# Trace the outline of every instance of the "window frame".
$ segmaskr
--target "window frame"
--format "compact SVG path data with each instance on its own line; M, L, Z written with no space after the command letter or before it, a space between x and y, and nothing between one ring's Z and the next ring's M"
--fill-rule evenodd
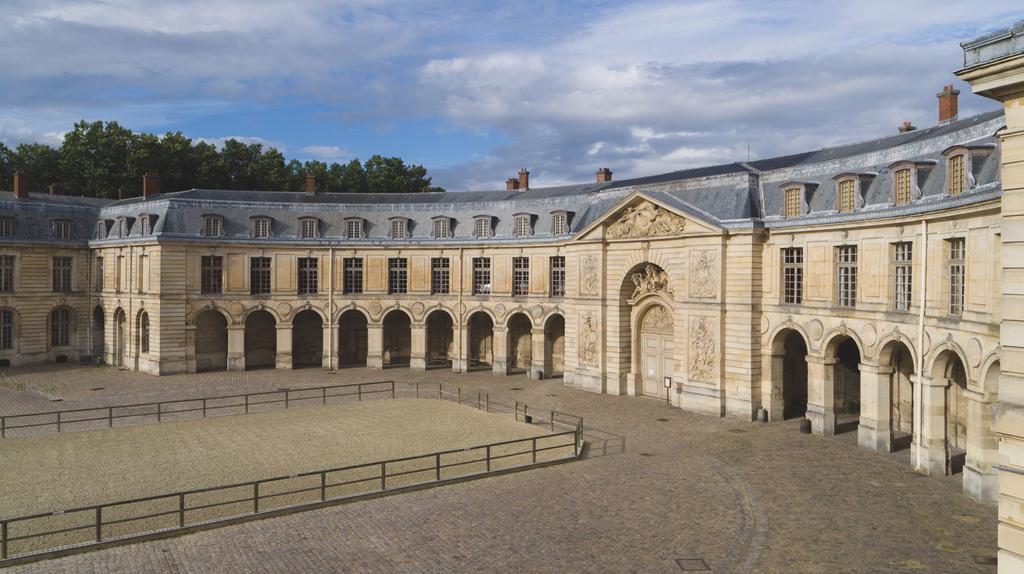
M250 264L250 295L269 295L272 291L272 257L264 256L250 256L249 260Z
M14 349L15 329L15 322L14 311L9 308L0 309L0 351L11 351Z
M914 194L912 184L914 173L911 167L904 166L896 168L893 172L893 204L896 206L910 205L914 199ZM905 179L902 175L905 174Z
M65 255L59 255L51 257L51 290L55 293L69 293L73 291L72 281L73 279L74 257Z
M530 258L525 256L513 257L512 264L512 296L528 296L530 285Z
M566 285L566 260L565 256L559 255L549 257L549 297L564 297Z
M345 218L345 235L346 239L361 239L365 237L365 229L364 220L361 218Z
M346 257L342 259L343 279L343 283L342 288L343 294L362 294L364 289L364 274L365 266L363 258L355 257Z
M202 218L202 224L201 235L204 237L218 238L224 236L224 220L223 216L215 215L204 215Z
M208 294L214 295L223 293L223 256L217 255L202 255L200 263L200 270L201 276L200 293L205 295Z
M857 208L857 202L856 198L857 192L857 180L853 177L844 177L836 181L836 211L840 213L853 213Z
M150 329L148 313L144 311L140 314L139 319L140 354L149 354L150 350Z
M445 295L450 294L451 288L451 262L449 257L433 257L431 260L431 295Z
M474 218L474 223L473 236L477 238L489 238L493 237L493 218L490 216L478 216Z
M0 254L0 293L15 293L15 283L16 267L17 263L15 255Z
M858 291L858 279L859 251L857 245L848 244L835 247L835 306L850 309L856 308Z
M51 219L51 226L52 234L55 239L71 239L74 237L70 220L65 218Z
M262 216L252 217L252 237L256 239L266 239L272 237L272 220L270 217Z
M320 222L319 218L313 217L301 217L299 220L299 239L318 239L320 236Z
M913 269L914 245L912 241L893 242L891 251L892 277L892 310L900 312L909 312L915 307L913 298L915 290L913 285L914 275Z
M472 295L477 296L487 296L491 295L493 291L491 257L474 257L472 260Z
M783 304L792 305L802 305L804 292L805 266L804 251L803 247L783 247L780 251L780 260L782 267L782 287L781 292Z
M435 239L448 239L452 237L451 230L451 218L447 217L435 217L432 221L432 237ZM439 234L439 226L441 231Z
M784 187L783 192L783 217L788 219L803 216L803 187L792 185Z
M391 239L396 240L403 240L409 238L409 219L402 217L397 217L389 219L389 234Z
M298 275L297 280L297 295L315 295L319 293L319 258L315 256L299 257L297 264Z
M67 307L60 306L50 311L50 344L51 348L70 347L72 325L71 312Z
M956 196L961 195L969 191L967 176L968 171L970 168L970 153L966 150L960 150L947 154L946 161L947 178L946 185L946 194L949 196Z
M962 317L966 306L967 260L967 246L965 237L953 237L945 240L947 285L947 312L949 316Z
M14 218L9 216L0 216L0 238L9 238L13 237L14 233Z
M528 214L515 214L513 221L513 233L515 237L527 237L532 236L533 232L532 220L532 216Z
M569 234L568 213L566 212L554 212L552 215L552 234L558 236Z
M404 294L408 293L408 258L404 257L388 257L388 294Z

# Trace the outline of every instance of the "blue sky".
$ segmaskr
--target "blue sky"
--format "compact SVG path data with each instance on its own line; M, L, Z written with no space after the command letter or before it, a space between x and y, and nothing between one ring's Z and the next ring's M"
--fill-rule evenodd
M137 131L175 131L216 142L231 137L274 145L290 157L339 161L376 154L396 155L427 167L437 183L452 190L497 188L521 167L529 167L534 186L591 180L597 167L610 167L619 178L747 159L771 156L892 134L903 119L923 127L937 122L936 93L948 82L961 88L961 116L995 108L995 104L973 95L951 75L962 62L961 41L1024 18L1019 2L858 1L854 2L735 1L567 2L520 1L511 3L380 0L376 1L74 0L5 0L0 6L0 140L11 146L29 140L55 144L77 119L117 121Z

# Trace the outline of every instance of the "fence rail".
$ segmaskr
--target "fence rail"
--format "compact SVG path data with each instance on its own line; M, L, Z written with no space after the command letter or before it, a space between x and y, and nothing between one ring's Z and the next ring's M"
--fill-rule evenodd
M204 417L215 409L244 408L244 415L255 405L277 404L289 408L294 402L318 399L325 405L329 397L384 398L416 397L424 399L448 400L494 413L510 413L519 421L551 429L547 434L462 448L262 479L15 517L0 520L0 566L115 541L129 540L294 509L316 506L536 466L578 459L582 446L583 420L577 416L554 410L543 412L548 418L529 413L528 406L517 401L509 404L493 400L485 393L466 393L460 388L446 388L443 383L414 383L396 384L393 380L380 382L339 385L107 407L101 409L156 408L155 413L116 416L108 409L106 418L64 421L58 429L70 422L90 420L114 420L136 416L157 416L159 422L165 413L202 412ZM93 411L97 409L77 409L4 417L56 416ZM202 408L164 410L164 406L202 401ZM242 399L241 405L210 406L209 401ZM284 393L284 397L253 401L253 397L267 397ZM10 428L33 428L47 423L33 423ZM318 396L301 396L294 393L315 392ZM355 392L329 392L341 389Z

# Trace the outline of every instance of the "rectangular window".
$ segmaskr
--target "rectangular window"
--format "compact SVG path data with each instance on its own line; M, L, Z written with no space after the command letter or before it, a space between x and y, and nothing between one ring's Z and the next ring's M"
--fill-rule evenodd
M258 218L253 220L253 238L270 238L271 222L269 218Z
M352 219L346 221L346 237L350 239L357 239L362 238L362 219Z
M472 291L474 295L489 295L491 292L491 262L489 258L483 257L473 258L473 278Z
M343 258L343 292L346 294L361 294L363 291L364 275L364 263L362 258Z
M97 256L95 259L95 268L94 285L96 291L103 291L104 285L104 260L102 256Z
M513 277L512 294L515 296L524 296L529 294L529 257L513 257Z
M318 220L314 219L303 219L301 222L301 237L306 239L318 237Z
M407 221L403 219L393 219L391 222L391 235L392 239L407 239Z
M201 292L205 294L217 294L222 293L222 256L202 256L201 261Z
M392 294L402 294L407 293L408 287L408 270L407 259L403 258L389 258L388 263L389 272L388 279L388 291Z
M911 201L911 169L903 169L896 172L895 177L895 186L894 201L895 205L908 205Z
M13 312L6 310L2 310L0 313L0 349L8 350L13 348Z
M150 220L149 216L140 216L141 228L141 236L149 236L151 232Z
M912 305L913 281L913 244L909 242L900 242L893 245L893 251L894 309L901 311L909 311Z
M448 294L450 291L450 260L447 258L432 258L431 263L431 290L432 294Z
M59 257L53 257L52 276L52 284L54 292L70 292L72 287L71 283L72 271L72 257L61 256Z
M857 288L857 246L841 246L836 248L837 273L837 293L836 304L841 307L852 307L856 306Z
M450 237L450 221L446 218L438 218L433 221L433 236L437 239L445 239Z
M964 155L957 155L950 158L948 163L949 169L949 195L956 195L961 194L964 190L965 185L964 178Z
M563 213L558 213L553 215L553 221L552 226L553 234L558 235L563 235L568 233L567 219L567 215Z
M219 217L209 216L203 219L203 235L207 237L220 237L222 233L222 222Z
M565 295L565 277L566 273L565 260L565 256L552 256L549 261L550 267L550 297L561 297Z
M802 248L783 248L782 253L783 275L783 302L787 304L802 304L804 273L804 261Z
M801 209L800 188L790 188L785 191L785 196L784 217L790 218L793 217L797 217L801 215Z
M59 239L71 239L71 225L69 221L63 220L57 220L53 222L53 232L55 237Z
M0 256L0 292L14 292L15 256L9 255Z
M124 266L125 258L124 256L117 256L116 260L115 275L115 290L120 293L123 289Z
M854 212L855 206L855 181L847 179L839 182L839 201L838 208L839 212L844 213Z
M474 227L474 236L480 238L486 238L491 236L491 222L489 218L479 218L475 220Z
M299 273L298 282L298 294L314 294L318 293L318 259L314 257L298 258L298 269Z
M65 308L57 308L51 314L51 346L56 347L65 346L69 345L70 335L70 312Z
M13 233L13 219L9 217L2 217L0 220L0 237L5 238L12 237Z
M271 291L271 257L250 257L250 290L253 295L269 294Z
M515 218L515 235L518 237L525 237L530 235L530 218L527 216L520 216Z
M96 238L100 240L107 238L107 233L106 222L102 221L98 221L96 229Z
M949 299L949 314L959 316L963 314L965 291L966 247L964 238L954 238L947 241L948 257Z

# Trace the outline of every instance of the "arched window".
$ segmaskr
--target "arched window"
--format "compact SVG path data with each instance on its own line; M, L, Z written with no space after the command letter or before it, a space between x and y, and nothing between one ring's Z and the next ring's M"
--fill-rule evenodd
M964 192L966 188L965 167L965 154L957 154L948 158L948 195L958 195Z
M51 313L51 347L58 347L70 345L70 335L71 319L69 310L62 307L53 310Z
M140 352L144 354L149 352L150 343L149 324L148 313L143 312L140 317L139 322Z
M13 349L14 327L14 316L11 310L3 309L5 310L0 310L0 350L8 350Z

